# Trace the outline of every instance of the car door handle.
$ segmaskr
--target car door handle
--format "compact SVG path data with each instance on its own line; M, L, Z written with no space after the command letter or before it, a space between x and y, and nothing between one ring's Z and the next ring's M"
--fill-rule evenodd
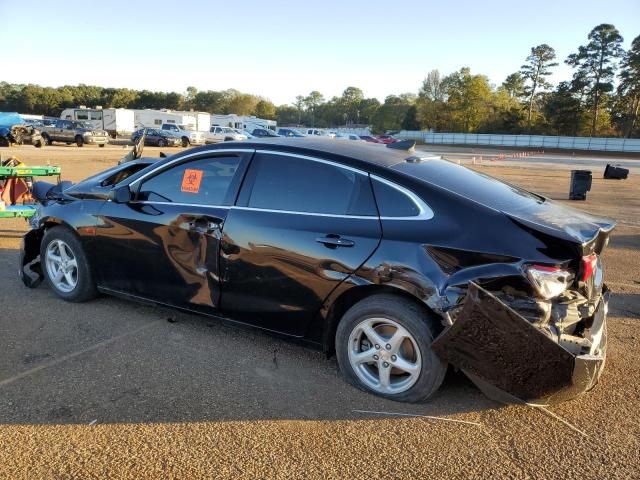
M213 233L221 230L221 224L218 222L209 221L205 220L197 220L188 223L189 230L199 233Z
M346 247L352 247L356 244L354 241L340 237L339 235L330 234L324 237L320 237L316 238L316 242L323 244L329 248Z

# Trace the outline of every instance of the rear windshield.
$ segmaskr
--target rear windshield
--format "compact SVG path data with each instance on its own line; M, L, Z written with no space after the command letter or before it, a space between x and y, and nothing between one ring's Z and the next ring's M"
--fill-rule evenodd
M492 177L466 168L445 160L430 160L419 163L402 163L395 165L394 169L442 187L497 210L514 212L531 206L532 202L543 203L545 198L513 185L509 184Z

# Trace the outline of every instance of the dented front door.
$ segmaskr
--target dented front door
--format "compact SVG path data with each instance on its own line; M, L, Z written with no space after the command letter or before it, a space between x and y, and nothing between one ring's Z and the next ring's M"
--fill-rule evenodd
M103 267L102 286L115 290L154 300L166 304L198 310L216 309L219 301L218 268L218 253L221 228L227 212L227 208L203 207L166 204L135 204L127 205L109 204L104 218L108 219L110 227L102 232L111 239L119 237L106 252L104 248L110 245L108 240L102 243L102 255L106 254L105 260L110 257L115 265ZM118 210L128 208L124 215L118 215L112 210Z
M243 153L225 153L184 162L141 181L135 197L131 202L122 204L107 202L100 213L100 224L98 228L92 256L98 266L99 284L102 288L130 294L165 304L206 312L218 309L220 295L219 280L219 253L221 233L230 205L234 201L245 159Z

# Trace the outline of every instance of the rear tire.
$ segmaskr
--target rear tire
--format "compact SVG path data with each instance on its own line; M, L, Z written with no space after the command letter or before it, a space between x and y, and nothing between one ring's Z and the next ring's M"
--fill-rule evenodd
M438 390L446 374L447 364L441 361L430 347L436 335L437 319L427 314L417 305L399 296L388 294L382 294L366 298L352 306L344 315L338 325L335 341L337 359L343 376L353 385L365 391L393 400L404 402L420 402L429 398Z
M101 148L104 148L105 146L105 144L99 144L100 149Z
M96 297L97 293L96 285L87 259L80 241L76 235L65 227L59 226L48 229L42 240L40 254L42 269L47 282L55 294L66 301L78 303L86 301Z
M75 138L75 142L78 147L83 147L84 143L84 142L83 138L79 135L78 134Z
M48 145L47 146L52 144L52 142L49 136L45 134L43 134L42 137L42 139L44 143L44 145Z

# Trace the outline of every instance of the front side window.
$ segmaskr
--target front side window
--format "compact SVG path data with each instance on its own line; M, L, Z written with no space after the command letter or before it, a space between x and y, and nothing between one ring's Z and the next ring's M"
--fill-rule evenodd
M302 158L275 154L257 153L252 162L254 181L248 200L249 207L262 209L323 214L376 216L377 214L368 176L354 171L331 164Z
M228 198L231 183L242 159L237 156L227 156L225 157L211 157L190 161L171 168L143 182L138 193L138 200L143 201L193 204L215 206L230 205L233 200Z

